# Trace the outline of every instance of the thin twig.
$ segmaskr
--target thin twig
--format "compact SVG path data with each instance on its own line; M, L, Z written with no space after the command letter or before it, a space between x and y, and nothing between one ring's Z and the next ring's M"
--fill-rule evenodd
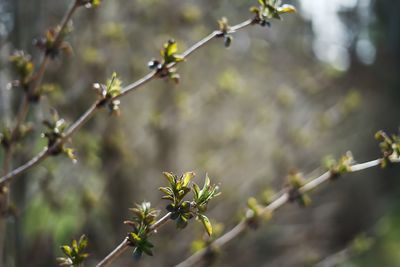
M250 218L244 218L234 227L228 232L223 235L210 244L209 247L200 250L193 254L185 260L174 267L187 267L192 266L202 261L211 247L216 248L220 248L235 238L242 233L247 229L247 220ZM324 183L331 180L332 174L329 170L316 178L312 179L299 189L299 192L303 194L311 191L315 189ZM273 212L289 202L289 193L285 191L268 205L264 207L261 211L259 215ZM377 159L368 162L357 164L351 166L349 172L356 172L370 168L378 166L381 164L382 159ZM400 160L396 158L397 159L391 159L391 163L399 163Z
M128 237L127 237L111 252L100 262L95 266L98 267L104 267L108 266L116 259L126 251L130 244ZM156 222L149 228L149 230L148 234L154 233L158 232L156 231L169 221L171 213L169 212Z
M51 153L43 152L36 156L28 162L21 166L13 170L0 178L0 186L18 176L24 172L35 166L44 159L51 155ZM66 137L61 139L52 147L46 150L51 150L56 148L66 142L69 137L74 133L94 114L97 109L98 101L91 106L74 124L70 126L66 133ZM116 100L121 98L133 91L144 85L158 76L156 71L152 71L137 81L126 86L122 89L120 94L112 98L111 100ZM181 54L186 58L212 40L219 37L222 32L217 30L213 32L192 46ZM234 33L252 24L252 20L249 19L231 27L229 33ZM180 63L178 62L173 62L166 67L172 67Z

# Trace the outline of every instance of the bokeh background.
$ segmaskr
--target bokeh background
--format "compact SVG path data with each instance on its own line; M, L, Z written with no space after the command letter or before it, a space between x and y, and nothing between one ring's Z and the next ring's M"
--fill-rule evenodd
M63 156L52 158L13 182L11 195L16 214L7 218L7 237L5 243L5 266L56 266L55 257L63 255L58 247L85 233L89 238L90 266L108 254L123 238L129 229L122 222L130 217L128 208L144 200L163 210L165 205L157 188L165 184L161 171L180 173L193 170L197 173L197 182L201 183L206 173L221 186L222 195L212 203L208 213L218 228L228 230L241 219L248 197L262 198L264 190L282 188L287 173L295 168L312 177L322 173L321 162L326 155L340 156L350 149L358 162L374 159L381 155L373 135L379 128L395 134L399 125L400 2L389 0L302 0L287 2L298 7L298 14L285 16L283 21L274 21L271 28L251 27L235 34L231 48L225 49L221 40L215 40L192 56L177 68L182 78L179 85L163 80L154 81L122 100L122 114L118 117L110 116L104 109L73 137L72 145L77 149L78 161L75 165ZM72 122L96 99L91 84L104 81L116 70L126 85L148 73L147 62L158 55L161 45L171 37L177 39L181 52L216 28L218 19L226 15L232 25L250 18L249 7L258 3L254 0L129 0L106 1L97 9L80 9L74 17L74 31L68 38L74 54L58 58L51 63L43 81L57 90L29 112L29 120L35 124L35 134L17 149L13 165L18 166L43 148L46 141L39 136L44 129L40 122L49 116L49 109L54 106L68 122ZM394 166L384 170L374 169L349 175L312 193L313 204L305 210L293 204L278 211L272 221L255 231L249 231L222 250L213 266L400 266L400 243L399 168ZM56 25L72 1L30 0L0 0L0 118L2 127L12 125L21 94L18 89L7 90L7 85L13 78L7 56L16 49L26 49L38 63L42 55L32 44L32 39L41 35L50 26ZM171 222L152 238L156 246L154 257L146 257L136 263L129 252L115 262L114 266L173 266L191 254L205 234L200 223L193 222L184 230L178 231Z

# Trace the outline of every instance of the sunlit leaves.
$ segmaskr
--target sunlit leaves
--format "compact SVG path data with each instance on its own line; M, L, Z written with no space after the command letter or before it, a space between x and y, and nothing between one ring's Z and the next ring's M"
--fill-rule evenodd
M184 57L176 52L178 52L178 47L177 42L173 39L171 39L163 45L163 48L160 53L163 58L165 64L168 64L183 61L184 59Z
M88 238L84 235L82 235L79 240L80 241L73 240L71 244L72 245L64 245L60 247L65 256L66 257L61 257L57 258L57 260L60 266L82 267L85 260L88 258L89 254L85 252L85 250L88 244Z
M207 233L210 235L212 234L212 226L209 219L204 214L207 208L209 201L220 194L218 191L218 186L211 184L209 177L207 175L202 189L195 183L190 181L196 176L193 172L187 172L179 177L171 173L165 172L164 176L170 185L166 187L160 187L159 190L164 193L162 198L171 202L171 203L167 205L166 209L171 213L170 218L176 221L176 226L181 229L186 227L190 219L195 218L201 221ZM185 198L189 192L192 192L193 196L192 200L186 200Z
M207 209L207 205L211 199L215 197L220 195L219 188L219 187L213 184L211 184L210 179L206 173L206 176L204 184L202 189L200 190L199 186L198 185L194 183L192 188L193 194L193 199L196 204L197 207L200 212L205 212Z

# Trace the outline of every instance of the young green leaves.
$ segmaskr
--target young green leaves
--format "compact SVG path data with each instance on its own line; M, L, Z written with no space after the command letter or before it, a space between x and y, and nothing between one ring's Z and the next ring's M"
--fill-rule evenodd
M161 62L157 60L153 59L148 63L148 67L153 70L156 70L158 77L163 78L167 77L171 79L176 83L179 83L180 75L176 72L176 68L172 66L179 62L183 61L184 59L183 55L177 54L178 50L177 41L171 39L163 45L163 49L160 52L162 58Z
M375 134L375 138L379 141L380 141L380 147L382 154L383 157L381 163L381 167L383 168L387 166L391 161L391 159L399 159L400 155L400 136L396 135L392 135L392 138L383 131L379 131Z
M162 198L171 202L166 208L171 214L170 218L176 221L177 228L182 229L186 227L190 219L195 218L200 221L201 221L208 235L212 235L212 226L209 219L204 213L206 212L209 201L220 194L218 186L212 184L207 174L205 180L203 187L201 188L195 183L190 182L196 175L192 172L187 172L179 177L171 173L165 172L163 173L169 184L167 187L160 187L159 190L165 194ZM191 200L186 200L185 198L190 191L193 195Z
M250 8L250 11L256 15L253 19L253 24L258 24L262 26L270 26L270 24L269 20L274 19L281 19L281 15L287 13L295 13L297 9L293 6L288 4L280 5L280 0L258 0L259 4L260 4L258 8L254 6Z
M51 120L44 120L43 123L48 129L46 132L42 133L42 137L47 139L47 149L53 148L48 152L52 155L55 156L63 153L69 157L73 162L76 162L76 157L74 154L74 149L66 147L62 141L58 146L52 147L57 144L60 140L64 138L64 133L67 127L65 120L59 117L58 113L53 109L51 109Z
M60 266L82 267L84 266L83 264L86 259L88 258L89 254L85 252L85 250L88 244L88 238L84 235L82 235L79 240L80 241L73 240L70 246L69 245L65 245L61 246L61 249L65 256L66 257L61 257L57 258L57 260Z
M143 254L144 253L151 256L153 255L152 250L154 246L151 242L148 241L149 232L152 225L156 223L156 220L159 214L159 210L152 209L150 202L143 202L142 204L138 205L134 208L129 209L133 214L132 220L125 221L124 223L131 226L134 229L128 235L129 244L135 248L133 254L136 259L140 259Z
M122 86L122 81L118 78L116 73L114 71L110 79L108 79L105 85L103 84L97 83L93 84L93 88L96 92L100 101L98 105L99 107L106 106L109 110L111 114L115 115L119 115L120 113L119 104L120 106L120 101L116 99L113 98L115 98L121 94Z

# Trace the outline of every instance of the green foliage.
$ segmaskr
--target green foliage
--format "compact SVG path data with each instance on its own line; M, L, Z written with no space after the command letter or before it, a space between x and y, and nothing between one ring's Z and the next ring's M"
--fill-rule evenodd
M138 205L134 208L129 209L133 214L132 220L125 221L124 223L131 226L134 229L128 235L130 245L134 247L134 258L139 259L144 253L151 256L153 255L152 250L154 246L148 239L149 231L151 226L156 223L156 220L159 214L159 210L152 209L150 202L143 202L142 204Z
M203 214L206 212L209 201L220 194L218 186L211 184L210 179L207 174L202 189L195 183L191 183L191 180L195 177L195 172L187 172L179 177L171 173L163 172L164 176L170 185L166 187L160 187L159 190L165 194L162 198L171 202L166 208L171 214L170 218L176 221L177 228L182 229L186 227L190 219L195 218L201 221L208 235L212 235L212 226L208 217ZM185 196L190 192L192 192L193 196L192 200L185 200Z
M60 266L64 266L83 267L84 265L83 266L84 261L88 258L89 254L85 252L85 250L88 244L88 238L84 235L82 235L79 240L80 241L73 240L71 244L72 245L64 245L60 247L62 251L66 257L61 257L57 258L57 260Z
M65 143L60 141L65 137L64 133L67 127L67 124L64 119L60 118L55 109L51 109L51 120L44 120L43 123L48 129L46 132L42 133L42 137L47 138L47 148L50 149L49 152L51 155L55 156L63 153L69 157L72 161L76 162L76 157L74 154L74 149L66 147ZM56 147L52 147L58 143L59 143Z
M259 24L262 26L270 26L270 24L269 20L273 19L277 19L280 20L281 18L281 14L289 13L293 13L297 11L296 10L294 6L286 4L282 5L280 5L280 1L276 0L258 0L258 1L260 5L261 6L257 7L254 6L250 8L250 11L256 15L253 19L253 23L255 24Z
M341 157L338 161L331 156L328 156L323 159L323 166L331 172L331 178L333 179L337 178L341 175L351 171L351 167L354 163L354 159L351 152L349 150L346 154Z
M93 86L93 88L96 92L100 101L98 105L99 106L107 106L111 114L115 115L119 115L120 113L120 107L119 109L120 101L114 98L118 97L121 94L122 90L122 82L118 77L116 73L117 72L113 72L111 78L107 80L106 84L102 84L96 83Z
M400 155L400 136L398 135L392 135L392 138L383 131L379 131L375 134L375 138L381 143L379 144L383 157L381 163L381 167L383 168L387 166L391 161L393 159L399 159Z
M303 207L308 206L311 202L311 200L307 194L301 192L301 187L303 187L306 182L301 173L300 173L296 171L293 171L289 173L287 180L288 180L287 185L289 197L289 201L292 202L298 202L299 205Z

